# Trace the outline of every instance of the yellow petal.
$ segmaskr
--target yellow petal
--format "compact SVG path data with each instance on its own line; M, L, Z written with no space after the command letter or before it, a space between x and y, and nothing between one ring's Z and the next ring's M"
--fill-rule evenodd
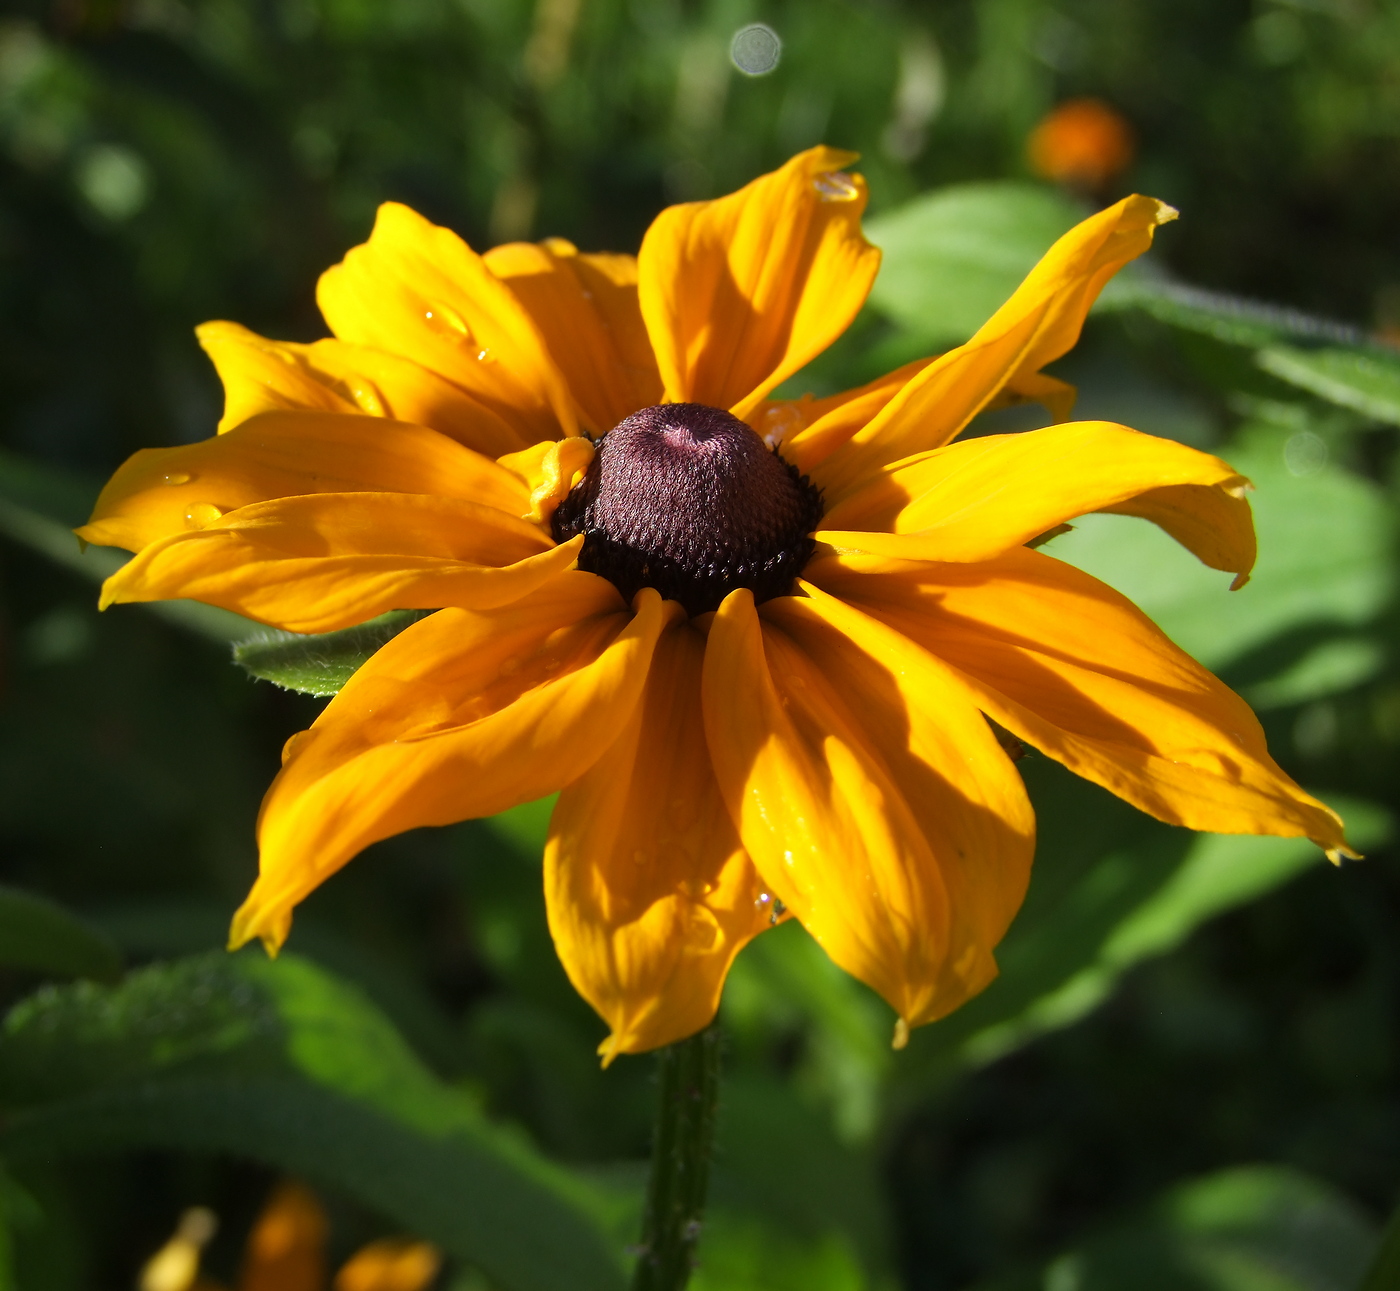
M1310 837L1327 851L1348 854L1339 817L1298 787L1269 757L1261 728L1247 704L1177 647L1125 598L1088 575L1038 552L1019 547L983 564L913 564L859 555L818 558L806 570L811 581L893 627L958 669L984 712L1018 737L1161 820L1202 831Z
M658 642L642 700L620 737L582 778L563 790L553 816L545 853L545 887L551 934L571 982L609 1024L611 1033L600 1049L606 1060L670 1043L702 1029L713 1019L727 971L739 949L768 925L770 904L720 799L705 740L700 697L704 641L691 625L678 622Z
M1125 501L1099 509L1106 512L1144 518L1158 525L1209 567L1237 574L1230 588L1236 591L1247 583L1257 555L1257 543L1251 508L1240 487L1222 485L1181 484L1154 488Z
M437 1248L427 1243L408 1239L390 1238L373 1242L360 1249L339 1271L333 1285L335 1291L424 1291L435 1279L441 1267L442 1257Z
M986 406L987 411L1038 403L1048 412L1056 423L1068 422L1077 400L1077 388L1071 384L1039 372L1022 370L1014 374Z
M1156 226L1176 216L1172 209L1152 198L1132 196L1082 222L1056 243L1007 302L966 344L944 355L921 371L869 422L821 464L814 477L834 502L883 466L946 444L1012 380L1023 380L1074 346L1088 310L1106 282L1121 266L1148 249Z
M936 360L937 356L916 360L860 388L819 399L808 396L801 400L764 402L748 418L750 424L772 444L779 444L783 458L805 472L811 470L871 421L914 378ZM1037 372L1014 374L987 406L987 411L1033 402L1042 404L1057 422L1068 420L1078 394L1072 385Z
M464 390L519 432L521 444L578 432L573 402L536 326L511 291L454 232L434 225L402 204L383 203L368 242L351 250L340 264L323 273L316 297L327 322L337 338L412 359Z
M482 612L446 609L406 629L361 667L310 728L288 742L282 770L267 793L259 820L260 874L234 921L230 942L235 947L257 936L273 951L286 938L294 905L366 846L404 830L493 814L556 791L581 776L623 730L641 693L657 636L680 608L644 588L629 614L611 584L591 574L571 572L505 608Z
M520 449L524 442L515 429L457 387L409 358L333 339L304 344L272 341L231 322L209 322L195 329L201 344L215 365L225 390L225 411L217 429L223 433L260 412L286 410L357 412L431 427L477 451L492 457Z
M322 1291L326 1277L325 1247L328 1233L327 1217L316 1196L301 1184L287 1182L278 1186L258 1219L248 1240L238 1291Z
M750 424L771 443L778 445L784 459L805 472L827 457L874 417L920 372L933 362L934 358L923 358L910 363L861 387L820 399L764 402L749 417Z
M215 438L174 448L141 450L126 461L102 490L89 523L77 532L85 541L137 550L163 537L202 528L220 515L252 503L305 494L377 491L443 495L472 501L521 517L530 511L529 493L517 475L433 430L358 414L286 412L262 414Z
M519 452L505 455L498 459L500 465L518 477L529 491L530 508L526 516L532 521L547 530L555 510L586 472L595 454L594 443L585 437L579 436L556 441L544 441Z
M1023 896L1033 844L1033 819L1018 777L953 672L891 631L815 593L817 599L780 598L764 605L762 625L746 590L729 595L712 621L705 659L704 698L706 732L722 794L745 845L768 885L840 965L881 993L909 1026L939 1018L986 985L996 972L991 950Z
M879 253L859 232L866 199L864 179L841 171L856 155L820 146L799 154L782 167L724 198L667 208L645 234L639 258L639 292L641 308L669 401L705 403L745 417L769 391L825 349L847 327L864 302L879 265Z
M588 430L601 435L636 410L661 402L661 381L637 301L637 269L635 257L620 255L580 255L573 245L561 239L550 239L540 244L512 243L489 250L483 257L488 267L510 287L535 322L554 361L566 379Z
M99 608L118 603L185 598L215 605L285 630L305 633L324 632L361 622L392 609L495 608L533 591L574 564L583 536L556 547L537 527L499 511L456 499L408 493L313 494L258 503L237 509L198 532L173 535L150 544L105 582Z
M829 509L819 531L823 540L835 547L910 559L969 562L987 559L1085 513L1125 507L1147 498L1136 513L1162 520L1210 565L1246 576L1256 554L1249 505L1243 495L1248 482L1222 460L1178 443L1105 422L1081 422L1015 434L981 437L955 443L881 470L863 487Z

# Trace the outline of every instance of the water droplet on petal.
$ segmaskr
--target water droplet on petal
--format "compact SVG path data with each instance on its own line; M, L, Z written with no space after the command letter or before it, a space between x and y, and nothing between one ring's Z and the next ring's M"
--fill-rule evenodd
M194 477L190 473L182 471L168 472L162 476L162 481L165 485L172 486L178 486L190 483Z
M225 509L208 502L197 502L190 505L184 513L184 519L188 528L195 530L203 529L222 517Z
M837 171L821 173L814 177L813 185L823 202L845 202L855 200L859 195L859 189L853 178L845 172Z
M482 348L476 355L476 360L484 362L490 360L491 356L490 350L486 348Z
M350 394L357 407L362 411L373 416L383 417L387 416L386 408L379 392L372 384L367 382L350 388Z
M470 328L458 313L449 307L438 302L433 302L431 309L425 311L425 320L432 329L454 340L469 342L472 338Z

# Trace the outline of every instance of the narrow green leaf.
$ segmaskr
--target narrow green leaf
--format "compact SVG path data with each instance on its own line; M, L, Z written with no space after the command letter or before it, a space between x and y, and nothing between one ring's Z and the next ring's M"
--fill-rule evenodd
M1349 324L1309 314L1301 310L1223 293L1159 277L1145 274L1116 279L1113 291L1106 291L1102 300L1103 309L1136 308L1173 327L1208 336L1228 344L1256 348L1280 341L1298 340L1356 346L1366 345L1365 333Z
M1400 354L1374 347L1305 349L1294 346L1274 345L1261 350L1255 360L1262 369L1327 401L1389 425L1400 425Z
M283 688L322 697L334 696L373 653L406 628L424 617L429 611L409 610L389 612L365 623L330 633L305 635L273 630L235 643L232 658L254 677L270 681Z
M505 1291L617 1291L623 1284L621 1257L606 1235L606 1202L512 1134L490 1124L466 1094L441 1082L420 1063L390 1024L357 992L306 960L217 953L142 970L114 989L84 984L41 991L11 1012L0 1040L0 1099L9 1109L0 1148L16 1161L145 1147L247 1155L344 1191L486 1272Z
M108 981L120 976L123 960L115 945L99 931L52 901L9 887L0 887L0 966L58 977L85 977Z

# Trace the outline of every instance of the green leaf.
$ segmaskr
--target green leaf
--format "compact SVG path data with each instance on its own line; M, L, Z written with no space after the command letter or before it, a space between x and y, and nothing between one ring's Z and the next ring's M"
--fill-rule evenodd
M234 643L233 660L253 676L271 682L283 688L322 697L334 696L373 653L410 625L424 617L429 611L407 610L389 612L360 625L324 634L298 634L270 629L258 635Z
M41 991L11 1012L0 1040L0 1101L10 1108L0 1146L15 1161L150 1147L247 1155L345 1192L479 1268L506 1291L582 1288L617 1291L623 1284L621 1260L606 1236L606 1203L512 1134L490 1124L466 1094L439 1081L418 1061L392 1027L360 994L304 960L218 953L141 970L115 989L85 985Z
M866 222L865 233L883 252L882 267L870 296L871 304L931 348L965 342L1004 302L1050 246L1083 217L1086 211L1058 190L1029 183L1001 182L949 186Z
M1374 347L1304 349L1294 346L1274 345L1263 349L1255 356L1258 366L1273 375L1336 405L1353 410L1371 419L1392 425L1400 425L1400 354Z
M58 977L84 977L111 981L121 974L122 958L115 945L99 931L52 901L9 887L0 887L0 966Z
M1283 634L1322 624L1344 636L1377 619L1395 586L1392 513L1380 487L1327 461L1326 442L1308 429L1256 422L1219 453L1253 481L1252 504L1259 541L1259 560L1250 582L1238 592L1227 593L1229 576L1202 565L1154 525L1128 517L1093 515L1076 520L1074 531L1052 540L1042 550L1092 573L1131 598L1182 647L1216 672ZM1294 684L1294 699L1307 698L1304 687ZM1324 668L1317 680L1330 683Z
M1101 299L1103 309L1136 308L1173 327L1211 337L1228 344L1256 348L1287 340L1365 345L1365 333L1353 326L1291 308L1209 290L1158 276L1141 274L1118 278Z
M1353 1291L1377 1242L1371 1222L1354 1202L1328 1184L1291 1169L1266 1164L1233 1168L1176 1186L1139 1214L1084 1240L1041 1269L983 1284L983 1291L1039 1291L1063 1287L1081 1291L1315 1291Z

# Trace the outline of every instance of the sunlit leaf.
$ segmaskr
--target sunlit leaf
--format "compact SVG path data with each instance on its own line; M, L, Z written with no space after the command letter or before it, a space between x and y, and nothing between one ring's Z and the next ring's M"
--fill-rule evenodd
M1295 346L1273 345L1261 350L1255 358L1259 366L1273 375L1330 402L1391 425L1400 425L1400 354L1374 347L1304 349Z
M884 259L870 298L873 306L931 347L962 343L1001 306L1048 248L1086 213L1079 205L1054 188L1027 183L1003 182L949 186L866 222L867 237L882 249Z
M1228 593L1229 576L1203 566L1153 525L1128 517L1096 515L1076 520L1074 530L1048 543L1043 551L1093 573L1134 600L1187 651L1216 671L1282 634L1320 625L1347 633L1374 620L1394 588L1393 518L1380 487L1328 461L1325 442L1308 430L1256 423L1220 452L1255 485L1250 497L1259 539L1259 560L1250 582L1238 592Z
M1214 291L1159 276L1143 274L1115 280L1117 285L1101 298L1101 309L1136 308L1180 330L1198 333L1232 345L1255 348L1289 340L1364 345L1365 334L1353 326L1288 307Z

